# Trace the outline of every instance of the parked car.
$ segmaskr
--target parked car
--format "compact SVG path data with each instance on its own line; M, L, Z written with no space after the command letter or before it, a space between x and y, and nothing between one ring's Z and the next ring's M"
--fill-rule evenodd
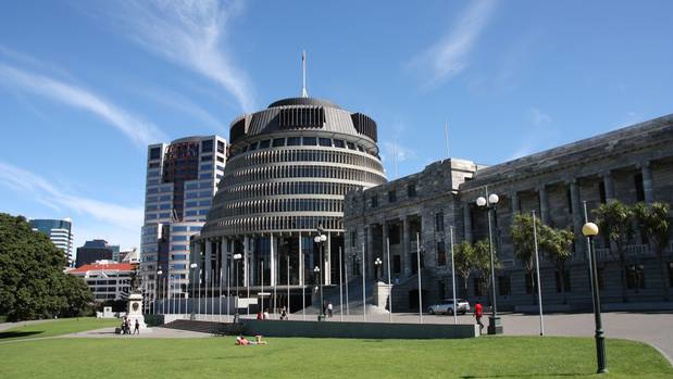
M438 303L432 305L427 308L427 312L431 314L443 314L454 315L454 303L453 299L446 299ZM464 299L457 299L456 302L457 314L464 314L470 311L470 305L468 301Z

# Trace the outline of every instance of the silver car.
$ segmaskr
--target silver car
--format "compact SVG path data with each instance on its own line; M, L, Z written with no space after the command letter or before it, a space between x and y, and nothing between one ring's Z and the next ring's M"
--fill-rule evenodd
M432 305L427 308L427 312L431 314L443 314L454 315L454 299L446 299L438 303ZM470 305L468 301L464 299L457 299L456 304L457 314L464 314L470 311Z

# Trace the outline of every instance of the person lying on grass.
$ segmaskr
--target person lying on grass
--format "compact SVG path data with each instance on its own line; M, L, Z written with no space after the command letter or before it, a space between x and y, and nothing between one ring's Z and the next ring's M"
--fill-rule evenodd
M256 335L254 341L249 340L242 336L237 336L235 344L238 345L266 345L268 341L263 341L261 335Z

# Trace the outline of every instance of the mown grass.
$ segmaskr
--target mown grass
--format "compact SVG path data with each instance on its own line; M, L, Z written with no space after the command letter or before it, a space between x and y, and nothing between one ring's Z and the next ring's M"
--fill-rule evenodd
M67 318L69 319L45 320L44 322L32 323L1 331L0 332L0 343L8 340L49 337L109 327L115 327L121 324L121 321L117 319L78 318Z
M595 374L595 346L592 338L532 337L491 337L457 340L365 340L343 339L270 338L267 346L235 346L233 337L189 339L148 339L118 336L119 338L92 339L62 338L28 341L0 341L0 356L4 358L0 370L0 378L111 378L128 377L151 378L230 378L234 377L281 378L458 378L603 377ZM645 344L625 340L607 339L608 378L673 378L673 368L656 350Z

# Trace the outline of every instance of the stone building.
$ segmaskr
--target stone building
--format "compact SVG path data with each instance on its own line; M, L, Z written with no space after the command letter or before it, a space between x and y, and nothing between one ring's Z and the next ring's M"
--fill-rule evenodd
M493 208L492 229L493 245L502 267L496 273L497 305L504 310L533 304L536 296L521 262L516 260L510 235L510 228L514 214L535 212L546 225L572 228L576 237L572 256L566 264L564 286L560 283L561 277L551 262L543 258L541 265L543 303L567 309L588 307L591 303L588 273L586 238L581 237L581 227L585 221L585 213L592 219L591 211L611 199L617 199L627 204L661 202L673 203L673 114L486 168L466 160L449 159L431 164L421 172L373 188L354 191L346 195L344 217L346 263L357 273L364 256L367 280L373 283L376 277L393 282L393 310L418 309L418 267L421 267L423 305L452 296L451 242L472 241L488 238L488 212L474 203L478 197L496 193L500 200ZM599 234L597 249L601 298L606 303L664 300L664 286L673 287L673 249L670 243L666 254L664 278L656 257L642 237L635 235L627 249L625 267L621 267L620 259L609 253L607 239ZM455 283L458 296L488 302L488 289L478 273L474 273L466 283L458 276ZM622 296L621 271L625 273L626 297ZM382 275L374 263L378 257L382 262Z

